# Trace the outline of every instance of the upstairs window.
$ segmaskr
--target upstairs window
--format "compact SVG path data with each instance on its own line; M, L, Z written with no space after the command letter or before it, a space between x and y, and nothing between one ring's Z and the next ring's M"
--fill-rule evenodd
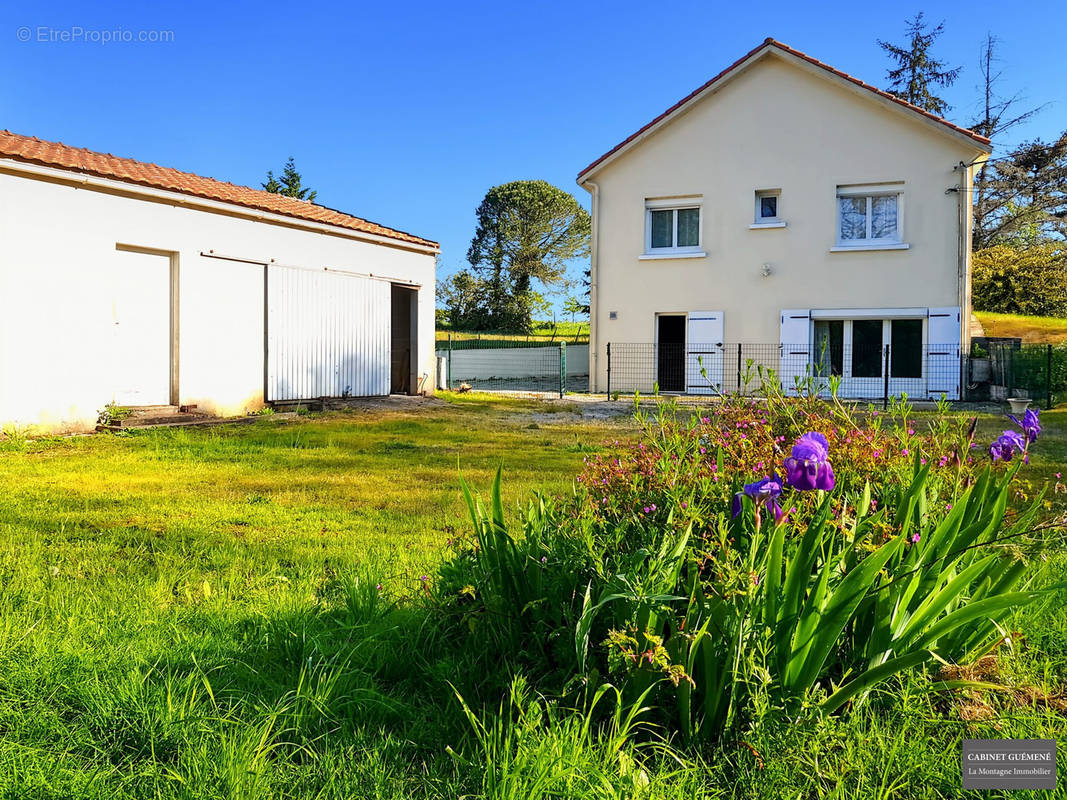
M701 206L694 204L665 203L649 201L646 205L646 254L659 255L672 255L701 254Z
M767 190L765 191L757 191L755 197L755 225L776 225L781 223L780 210L780 193L776 190Z
M838 208L838 220L837 243L839 247L873 247L898 244L902 242L901 229L901 192L899 186L889 187L839 187L837 196Z

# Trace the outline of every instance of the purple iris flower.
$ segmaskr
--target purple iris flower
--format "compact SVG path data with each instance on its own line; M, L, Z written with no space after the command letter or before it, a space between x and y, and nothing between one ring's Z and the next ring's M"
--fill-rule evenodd
M760 506L764 507L773 514L776 522L780 522L785 515L777 500L782 492L782 483L779 477L775 474L744 486L743 491L735 494L732 504L732 513L735 518L740 515L743 508L742 495L748 495L756 506L757 523L760 515Z
M993 461L1011 461L1016 451L1023 452L1025 451L1027 443L1023 435L1015 431L1009 430L1005 430L1002 435L995 440L989 447L989 452Z
M835 487L835 476L828 458L828 442L823 434L816 432L808 432L798 438L793 447L789 458L785 459L786 483L799 490L805 491L817 489L828 491Z
M1021 421L1013 415L1009 414L1008 417L1018 425L1023 431L1029 443L1035 442L1042 429L1039 420L1039 410L1028 408L1025 412Z

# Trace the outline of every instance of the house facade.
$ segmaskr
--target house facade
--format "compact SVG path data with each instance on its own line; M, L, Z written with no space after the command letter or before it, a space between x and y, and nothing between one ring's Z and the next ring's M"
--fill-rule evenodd
M434 388L434 299L437 243L318 205L175 170L5 132L0 132L0 323L0 425L14 424L59 431L91 429L104 406L196 406L199 411L228 416L254 411L273 401L429 392Z
M636 389L710 394L749 382L757 365L774 371L786 389L794 391L799 381L838 382L842 396L871 397L906 392L912 397L960 397L960 354L966 345L970 306L970 190L974 169L991 152L988 140L916 108L778 42L768 40L584 169L577 182L592 194L593 238L591 273L591 370L594 391Z

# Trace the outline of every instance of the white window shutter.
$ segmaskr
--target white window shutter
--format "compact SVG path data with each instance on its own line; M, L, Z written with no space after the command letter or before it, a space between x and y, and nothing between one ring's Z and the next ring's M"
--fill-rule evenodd
M950 400L960 400L961 364L960 356L961 336L961 308L956 306L928 308L927 342L928 356L926 363L927 391L929 397L936 399L943 395Z
M795 396L797 380L807 376L811 362L811 352L810 309L786 309L781 312L780 344L781 348L779 376L784 393Z
M692 394L710 394L721 392L723 377L723 353L724 315L722 311L695 311L688 314L688 324L686 368L686 392Z

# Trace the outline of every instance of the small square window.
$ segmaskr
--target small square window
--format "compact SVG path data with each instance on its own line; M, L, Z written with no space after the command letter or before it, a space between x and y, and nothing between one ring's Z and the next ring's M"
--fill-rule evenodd
M764 196L760 198L760 210L761 218L775 218L778 216L777 211L777 204L778 200L777 196Z
M776 190L768 190L764 191L757 191L755 197L755 225L774 225L780 223L779 207L780 201L780 193Z

